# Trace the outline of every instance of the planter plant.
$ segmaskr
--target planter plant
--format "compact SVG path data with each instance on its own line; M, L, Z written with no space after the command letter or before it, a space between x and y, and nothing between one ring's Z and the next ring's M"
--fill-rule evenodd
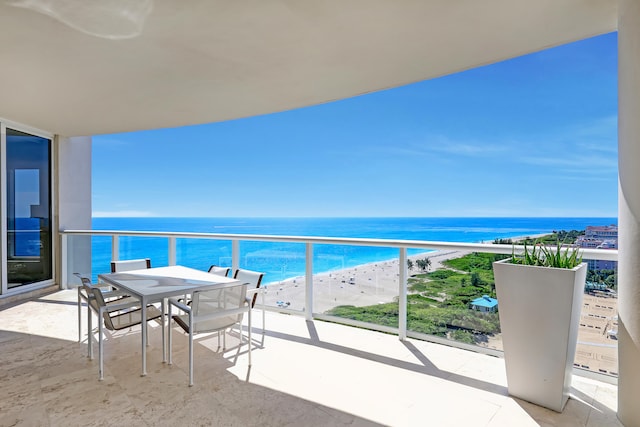
M525 245L523 255L515 255L515 248L512 257L493 264L503 344L509 394L522 399L561 413L569 397L573 363L575 356L578 330L587 269L587 264L583 263L578 248L564 246L558 241L557 248L551 248L537 244L530 248Z

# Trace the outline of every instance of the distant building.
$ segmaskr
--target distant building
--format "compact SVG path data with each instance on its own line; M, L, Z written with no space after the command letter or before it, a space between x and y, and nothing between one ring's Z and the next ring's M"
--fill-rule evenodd
M577 238L576 245L582 248L607 249L618 249L618 227L615 225L610 225L608 226L587 226L585 230L585 235ZM595 260L588 260L589 269L594 270L613 270L617 269L617 261Z
M587 226L585 230L585 236L589 238L603 239L604 240L609 239L613 239L617 241L618 235L618 229L617 225L610 225L608 226Z
M498 300L487 295L483 295L482 297L474 299L471 303L471 309L482 312L496 312L498 305Z

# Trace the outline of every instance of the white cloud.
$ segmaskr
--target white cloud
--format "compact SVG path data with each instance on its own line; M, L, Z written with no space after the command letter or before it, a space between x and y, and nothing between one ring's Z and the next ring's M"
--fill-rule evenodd
M580 170L591 170L595 171L602 170L608 170L606 171L616 170L617 166L617 159L594 155L584 155L566 156L562 157L557 156L541 157L522 156L519 160L524 163L541 166L561 166L573 168L577 171Z
M411 155L411 156L420 155L427 156L435 154L444 154L456 156L473 157L487 157L495 155L495 153L504 152L510 148L505 145L491 144L477 140L461 141L452 139L442 136L428 136L421 142L409 142L408 143L385 147L385 151L391 152L392 154Z

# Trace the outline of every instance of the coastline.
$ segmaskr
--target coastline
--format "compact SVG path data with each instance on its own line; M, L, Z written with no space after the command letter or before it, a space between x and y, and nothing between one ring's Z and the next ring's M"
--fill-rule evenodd
M314 274L314 283L313 306L314 312L323 313L339 305L366 306L391 302L399 296L398 281L399 273L398 258L386 261L372 262L333 271ZM303 311L305 306L305 276L297 276L291 278L266 284L265 303L271 306L278 306L279 301L284 308ZM431 259L430 272L445 268L443 262L447 260L462 257L472 251L438 250L409 256L407 258L415 263L417 260L426 258ZM552 233L511 237L513 242L519 242L527 238L539 238ZM415 265L409 275L418 273L419 269Z
M341 305L365 306L391 302L398 296L399 259L385 261L374 262L314 275L314 312L323 313L336 306ZM303 311L305 303L305 276L299 276L266 284L265 303L276 307L278 301L285 302L286 308ZM448 250L427 252L407 257L414 262L419 259L429 258L431 261L430 272L444 267L442 263L446 260L461 257L471 252L467 251L455 251ZM419 269L415 268L408 274L417 273Z

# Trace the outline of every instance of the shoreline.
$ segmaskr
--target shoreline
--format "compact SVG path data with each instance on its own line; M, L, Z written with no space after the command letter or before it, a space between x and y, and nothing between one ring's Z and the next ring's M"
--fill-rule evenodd
M342 268L321 273L313 274L313 312L323 313L332 308L339 305L367 306L391 302L399 295L398 279L399 275L399 260L397 258L384 261L371 262L351 267ZM294 310L303 311L305 307L305 276L297 276L265 284L265 304L272 306L277 306ZM427 258L431 260L429 272L445 268L443 261L464 256L472 252L467 250L435 250L406 257L415 263L417 260ZM537 238L551 234L545 234L510 237L514 243L529 238ZM420 271L415 265L412 271L408 272L410 276Z
M398 284L399 270L399 259L373 262L323 273L314 274L313 282L314 288L313 300L314 312L323 313L338 305L345 305L364 306L392 302L399 294ZM266 285L265 304L278 307L278 301L282 301L286 308L303 311L305 303L305 276L297 276L285 280L273 282ZM442 261L467 255L471 251L462 251L444 250L427 252L406 257L414 262L419 259L429 258L431 261L430 272L444 267ZM409 274L415 273L419 270L415 268Z

